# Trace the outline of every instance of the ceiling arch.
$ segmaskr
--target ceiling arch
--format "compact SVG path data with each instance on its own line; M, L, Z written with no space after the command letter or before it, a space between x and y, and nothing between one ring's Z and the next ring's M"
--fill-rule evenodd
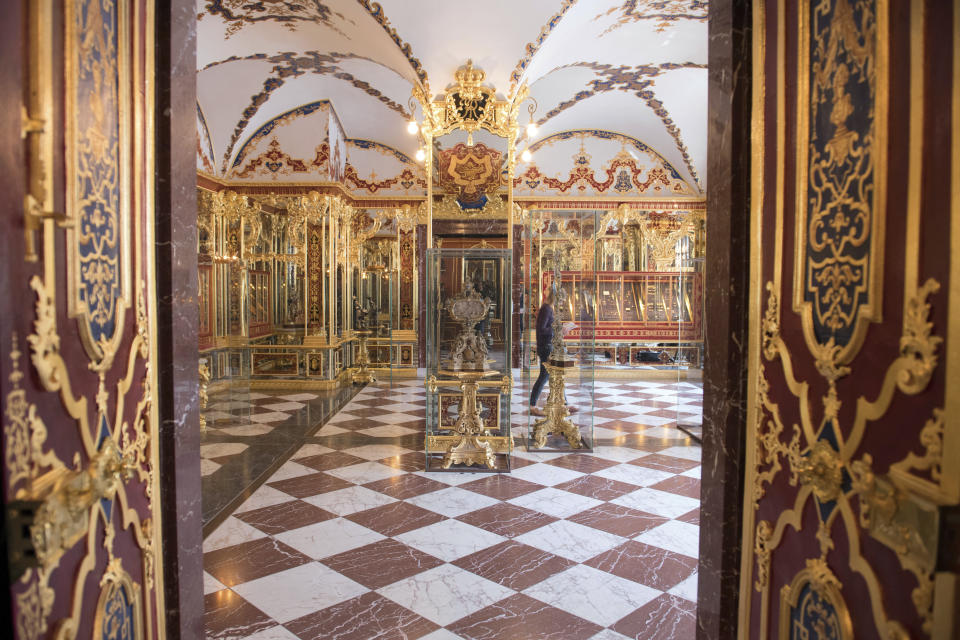
M706 0L489 0L481 5L423 0L285 0L254 2L247 0L198 0L198 104L207 128L203 144L221 175L237 162L246 141L269 122L305 104L327 100L341 121L345 137L379 142L411 158L420 143L406 132L412 88L420 84L436 95L453 80L453 72L469 58L487 73L487 81L507 99L524 83L538 107L534 115L541 128L533 140L521 140L521 147L566 130L615 130L651 145L697 190L705 189L707 45Z

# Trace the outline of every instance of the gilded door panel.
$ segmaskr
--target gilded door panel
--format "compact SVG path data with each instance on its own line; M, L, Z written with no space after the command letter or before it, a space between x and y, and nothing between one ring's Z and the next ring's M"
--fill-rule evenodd
M949 597L936 565L941 508L960 502L960 471L946 461L960 458L960 401L945 381L960 379L960 142L960 73L956 3L882 0L754 1L754 69L751 266L750 393L740 610L740 635L753 638L929 638L948 624L936 616L938 598Z
M22 103L22 139L3 138L4 154L20 158L27 189L3 204L4 229L21 229L16 246L1 257L8 274L4 298L12 303L0 326L3 342L3 498L8 519L29 533L29 539L10 540L8 553L16 574L10 590L16 638L158 638L163 637L157 469L158 448L155 393L154 270L153 261L152 102L152 4L143 0L38 0L22 3L27 30L22 39L3 45L24 60L25 75L18 91L7 91Z

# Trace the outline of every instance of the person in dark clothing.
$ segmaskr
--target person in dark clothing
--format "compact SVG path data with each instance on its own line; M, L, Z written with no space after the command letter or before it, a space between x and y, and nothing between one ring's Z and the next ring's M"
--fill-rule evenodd
M548 292L545 297L536 317L536 336L537 352L540 362L540 373L532 389L530 401L531 413L538 415L543 415L543 411L536 407L540 395L544 385L550 377L545 365L550 357L552 348L554 313L552 305L553 299L552 292Z

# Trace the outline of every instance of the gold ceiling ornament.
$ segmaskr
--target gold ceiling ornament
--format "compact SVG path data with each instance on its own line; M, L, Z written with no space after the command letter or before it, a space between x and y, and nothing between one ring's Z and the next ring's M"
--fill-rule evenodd
M446 89L442 98L434 101L425 88L418 85L413 88L413 97L420 102L425 115L424 122L420 124L420 129L428 140L461 128L469 134L484 129L497 136L512 139L516 137L519 105L528 97L527 86L523 85L511 101L497 99L495 89L484 83L486 76L484 71L473 66L471 59L454 73L455 82Z
M757 566L757 572L754 587L757 592L762 592L766 587L769 581L769 573L771 548L770 543L773 533L773 529L769 521L765 520L761 520L757 526L755 536L755 546L754 550Z
M798 473L801 484L810 486L818 500L823 503L836 500L841 494L843 462L838 453L828 441L820 439L816 441L810 450L809 455L798 461Z

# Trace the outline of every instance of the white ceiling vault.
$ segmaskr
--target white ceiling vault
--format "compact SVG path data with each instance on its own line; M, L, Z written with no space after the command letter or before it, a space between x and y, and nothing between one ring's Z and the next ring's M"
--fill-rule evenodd
M675 172L695 196L706 188L707 0L487 0L481 3L445 0L198 0L198 153L203 171L226 178L262 137L305 134L304 129L285 126L308 105L329 104L347 139L348 160L361 178L367 176L362 153L353 154L351 140L398 152L397 159L413 158L420 143L408 131L411 89L419 83L436 96L453 80L455 70L470 58L500 95L509 100L524 83L538 106L534 114L540 129L531 141L522 132L518 148L549 154L553 146L536 144L566 132L577 132L578 145L596 158L612 137L643 145ZM521 125L527 121L527 103L521 106ZM591 132L596 132L596 154Z

